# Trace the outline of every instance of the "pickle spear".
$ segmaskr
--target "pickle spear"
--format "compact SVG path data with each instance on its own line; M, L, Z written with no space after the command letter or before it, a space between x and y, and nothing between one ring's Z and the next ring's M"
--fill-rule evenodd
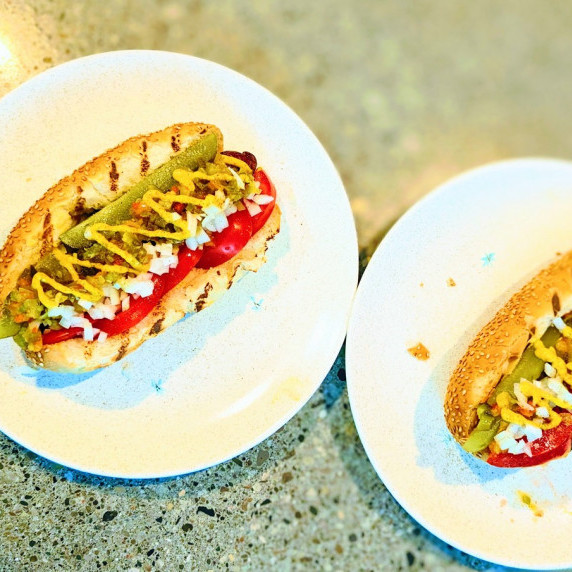
M197 169L201 163L209 161L215 157L217 150L217 139L215 134L208 134L177 155L134 185L125 193L117 199L61 235L60 240L68 246L76 249L88 246L93 242L85 237L85 230L94 223L104 223L112 225L118 224L130 218L132 204L141 198L151 188L155 188L165 192L175 184L172 174L175 169L182 168Z

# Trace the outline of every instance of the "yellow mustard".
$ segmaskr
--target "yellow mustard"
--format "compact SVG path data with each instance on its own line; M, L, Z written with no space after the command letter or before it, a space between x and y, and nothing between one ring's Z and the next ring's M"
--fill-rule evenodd
M561 358L557 355L554 347L547 348L540 339L536 338L531 341L531 342L535 350L535 355L540 359L551 364L555 369L560 377L570 385L572 385L572 375L568 373L568 364Z
M191 196L172 193L164 193L156 189L150 189L141 200L167 222L172 224L178 229L175 233L163 230L149 230L129 224L111 225L104 223L96 223L87 229L86 236L122 258L129 266L101 264L78 260L77 257L56 249L54 254L59 262L70 274L74 282L83 288L82 290L64 285L42 272L36 273L32 280L32 287L37 290L40 302L48 308L56 307L61 300L61 296L49 297L44 290L43 284L47 284L60 293L74 296L79 299L94 302L99 301L104 295L103 290L79 276L74 266L90 267L116 273L143 272L148 269L148 265L140 262L132 254L113 243L103 236L102 232L117 232L130 233L155 238L164 238L181 241L193 236L186 220L175 213L168 211L160 205L159 200L171 203L176 202L203 205L205 201Z
M204 199L200 199L191 195L196 188L195 181L202 180L225 183L234 179L234 175L225 173L217 173L210 175L202 172L177 169L173 173L173 178L182 185L180 194L151 189L144 194L140 201L156 212L164 221L172 224L177 230L173 232L162 230L149 230L127 223L116 225L111 225L104 223L95 223L86 230L86 237L94 241L123 259L129 266L101 264L78 260L77 257L56 249L54 254L60 263L70 274L74 282L83 289L73 288L60 283L43 272L36 273L32 280L32 287L37 291L40 302L48 308L56 307L62 299L61 294L70 295L82 300L97 302L104 296L103 290L85 279L81 279L74 267L79 266L99 269L105 271L124 274L148 271L148 264L144 264L126 250L108 240L102 232L116 232L129 233L154 238L163 238L182 242L196 233L197 225L189 225L187 220L163 207L160 203L165 202L170 204L177 202L199 206L203 208L214 206L221 208L225 199L224 193L218 190ZM224 155L223 162L228 165L233 165L249 174L253 173L249 166L239 159ZM59 293L53 297L48 296L42 287L46 283Z

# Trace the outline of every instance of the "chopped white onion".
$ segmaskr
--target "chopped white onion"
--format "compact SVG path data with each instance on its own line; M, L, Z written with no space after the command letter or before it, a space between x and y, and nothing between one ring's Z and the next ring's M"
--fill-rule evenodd
M120 299L119 292L110 284L105 284L102 289L104 293L104 295L108 297L109 299L110 304L111 304L115 305L119 303Z
M514 423L510 423L506 430L511 433L514 438L516 439L520 438L525 435L524 430L524 426Z
M152 294L154 287L154 283L151 279L152 273L144 273L133 278L125 280L123 284L123 289L125 292L143 297L147 297Z
M527 439L529 443L534 441L542 437L543 432L541 428L531 425L527 424L524 428L524 435Z
M270 203L274 201L274 197L270 195L260 194L255 194L252 200L259 205L265 205Z
M70 323L70 327L78 327L85 328L92 325L91 324L86 318L82 317L74 317L69 321Z
M545 362L544 370L545 374L549 377L556 377L557 372L555 368L551 364L547 362L546 364Z
M194 237L196 235L198 222L197 217L190 212L187 212L187 221L188 231L190 235L190 237Z
M243 190L245 187L245 185L243 181L237 172L233 169L229 167L229 171L231 172L237 183L239 189Z
M93 306L93 302L87 300L79 299L78 298L77 302L79 306L86 310L87 310Z
M61 305L63 306L58 306L49 309L47 313L48 317L60 317L69 319L74 316L78 315L74 310L73 306L67 305Z
M153 258L150 263L149 272L158 275L163 275L169 271L169 263L166 264L166 258Z
M527 399L520 389L520 383L515 383L513 389L518 402L519 406L526 410L533 411L534 409L533 405L528 404Z
M549 418L549 413L547 408L545 407L537 407L535 412L538 417L545 418L543 419Z
M236 205L232 203L229 202L229 205L224 208L224 214L227 216L231 216L229 215L233 214L238 211L238 209Z
M91 318L95 320L100 319L113 319L115 316L120 306L116 304L102 303L98 303L88 310L88 313Z
M156 252L156 248L152 243L148 242L142 245L144 249L149 255L154 256L155 252Z
M156 248L155 246L157 252L162 256L171 256L173 253L173 244L169 242L168 242L157 245Z
M243 202L250 216L254 216L258 214L262 211L261 207L256 203L247 199L244 199Z
M566 326L566 325L562 318L561 317L557 317L552 320L553 325L561 332L563 331Z
M106 338L107 340L108 335L106 332L102 331L100 331L97 339L99 343L100 342L105 342Z
M498 433L494 438L495 441L499 446L501 450L506 450L513 446L517 443L514 437L511 432L506 430Z
M203 228L199 226L199 230L194 237L189 237L191 238L186 239L185 243L187 247L191 250L197 250L201 245L205 244L210 241L210 238Z
M559 398L568 403L572 405L572 393L569 392L564 385L559 379L554 378L547 382L548 388Z
M217 232L220 232L229 226L229 224L227 218L224 214L225 213L221 213L221 214L216 216L214 220L214 222L215 228Z
M219 232L228 226L228 221L223 211L217 207L212 205L203 210L206 214L206 216L202 222L202 227L207 230L213 232Z
M99 332L99 330L95 328L88 322L89 325L86 325L84 328L83 339L86 341L93 341L94 339L95 334Z
M523 441L515 441L515 443L508 447L507 451L512 454L516 454L515 455L524 453L525 447L525 442Z

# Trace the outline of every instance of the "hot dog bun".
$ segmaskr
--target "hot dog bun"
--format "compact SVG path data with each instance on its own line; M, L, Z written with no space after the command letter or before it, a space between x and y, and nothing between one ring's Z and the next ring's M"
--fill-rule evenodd
M526 347L528 341L533 334L542 335L549 326L553 317L565 315L572 310L572 251L565 254L540 272L511 297L508 301L480 331L471 343L452 374L447 387L444 407L446 423L448 428L457 441L463 444L477 423L477 406L486 401L502 377L514 369Z
M183 123L153 133L133 137L93 159L53 186L23 215L8 237L0 255L0 304L15 287L21 273L60 243L60 236L74 225L82 215L102 208L123 194L142 178L209 133L217 135L219 153L223 148L223 139L220 131L216 126L200 123ZM27 352L27 356L34 364L54 371L71 372L83 372L107 366L134 350L148 338L156 335L183 317L186 313L199 311L211 303L232 285L243 271L255 271L264 263L267 244L278 232L280 227L280 210L276 205L272 214L265 224L238 255L220 266L207 270L195 269L179 284L162 298L154 310L137 325L124 333L109 337L104 342L88 341L78 338L49 345L36 352Z

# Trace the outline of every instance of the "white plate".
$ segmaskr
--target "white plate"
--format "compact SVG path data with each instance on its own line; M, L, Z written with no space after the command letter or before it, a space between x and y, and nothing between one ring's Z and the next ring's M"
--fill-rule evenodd
M570 520L572 513L572 456L537 468L518 470L495 469L464 453L447 431L443 416L443 400L449 375L472 338L512 293L559 252L572 248L572 162L532 159L502 162L471 171L449 182L423 199L394 226L375 253L358 288L348 332L347 347L348 390L355 421L367 453L381 479L400 504L427 529L450 544L477 557L505 565L526 568L552 569L572 566L570 543ZM420 361L406 351L421 341L430 351L430 360ZM527 493L544 513L539 517L519 499L519 491Z
M4 239L12 225L43 191L87 160L132 135L148 132L182 121L202 121L217 124L225 136L225 148L253 151L276 185L283 214L282 231L269 249L268 262L260 271L241 280L219 302L169 329L117 364L96 373L81 376L57 375L28 368L12 340L0 341L0 429L22 445L54 461L83 471L118 477L162 477L199 470L235 456L272 434L300 409L320 385L342 345L357 278L357 242L352 215L341 180L323 148L302 121L283 103L258 84L220 65L181 54L146 51L97 54L65 64L38 76L0 100L0 161L2 204L0 240Z

